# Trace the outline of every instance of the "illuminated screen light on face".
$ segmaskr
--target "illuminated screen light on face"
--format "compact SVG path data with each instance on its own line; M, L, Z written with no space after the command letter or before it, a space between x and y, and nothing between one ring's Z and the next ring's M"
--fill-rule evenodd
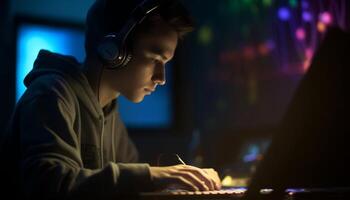
M58 27L40 24L22 23L17 27L17 42L16 46L17 50L16 55L16 100L17 102L26 89L23 83L24 78L30 71L37 56L40 49L46 49L56 53L74 56L81 63L85 57L84 48L84 31L78 28ZM172 68L170 64L167 68L167 85L158 87L156 92L149 96L146 96L143 102L139 104L133 104L122 97L118 98L119 106L119 110L122 118L126 125L131 128L149 129L156 128L169 128L172 124L173 120L172 83Z

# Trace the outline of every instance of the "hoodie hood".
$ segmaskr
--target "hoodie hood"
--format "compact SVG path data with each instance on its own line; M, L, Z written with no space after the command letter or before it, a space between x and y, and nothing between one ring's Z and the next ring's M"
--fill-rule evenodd
M29 87L32 82L39 77L45 75L55 73L55 74L66 75L76 76L79 74L80 70L80 63L74 58L75 57L62 55L45 50L40 50L40 51L34 63L33 68L29 74L25 77L24 81L25 87Z
M115 113L115 108L116 104L114 100L112 103L112 107L108 113L104 113L99 103L97 98L90 85L86 77L82 72L82 65L75 58L71 56L67 56L55 53L45 50L40 50L40 51L34 63L33 69L31 71L24 79L24 83L26 87L30 87L31 83L43 76L51 74L57 74L66 78L75 92L78 99L85 105L94 117L99 118L104 115L107 117L113 110Z

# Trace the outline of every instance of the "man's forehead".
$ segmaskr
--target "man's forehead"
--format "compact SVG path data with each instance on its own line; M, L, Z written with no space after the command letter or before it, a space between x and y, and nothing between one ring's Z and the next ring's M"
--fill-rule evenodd
M177 44L177 36L174 37L174 34L173 36L169 35L165 36L166 35L151 35L153 36L148 36L148 38L145 38L146 45L147 45L149 49L156 52L168 54L173 54L174 50L175 51Z

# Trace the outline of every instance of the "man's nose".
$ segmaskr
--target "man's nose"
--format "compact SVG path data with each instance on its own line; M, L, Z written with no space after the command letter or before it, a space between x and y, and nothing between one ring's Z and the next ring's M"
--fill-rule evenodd
M156 67L155 71L152 78L153 82L159 85L165 85L166 81L165 74L165 65L163 64L158 64Z

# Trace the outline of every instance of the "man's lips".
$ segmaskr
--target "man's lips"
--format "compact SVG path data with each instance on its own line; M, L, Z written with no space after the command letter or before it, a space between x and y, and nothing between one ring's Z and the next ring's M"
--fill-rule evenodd
M145 88L144 90L148 93L150 94L151 93L155 91L155 89L153 89Z

